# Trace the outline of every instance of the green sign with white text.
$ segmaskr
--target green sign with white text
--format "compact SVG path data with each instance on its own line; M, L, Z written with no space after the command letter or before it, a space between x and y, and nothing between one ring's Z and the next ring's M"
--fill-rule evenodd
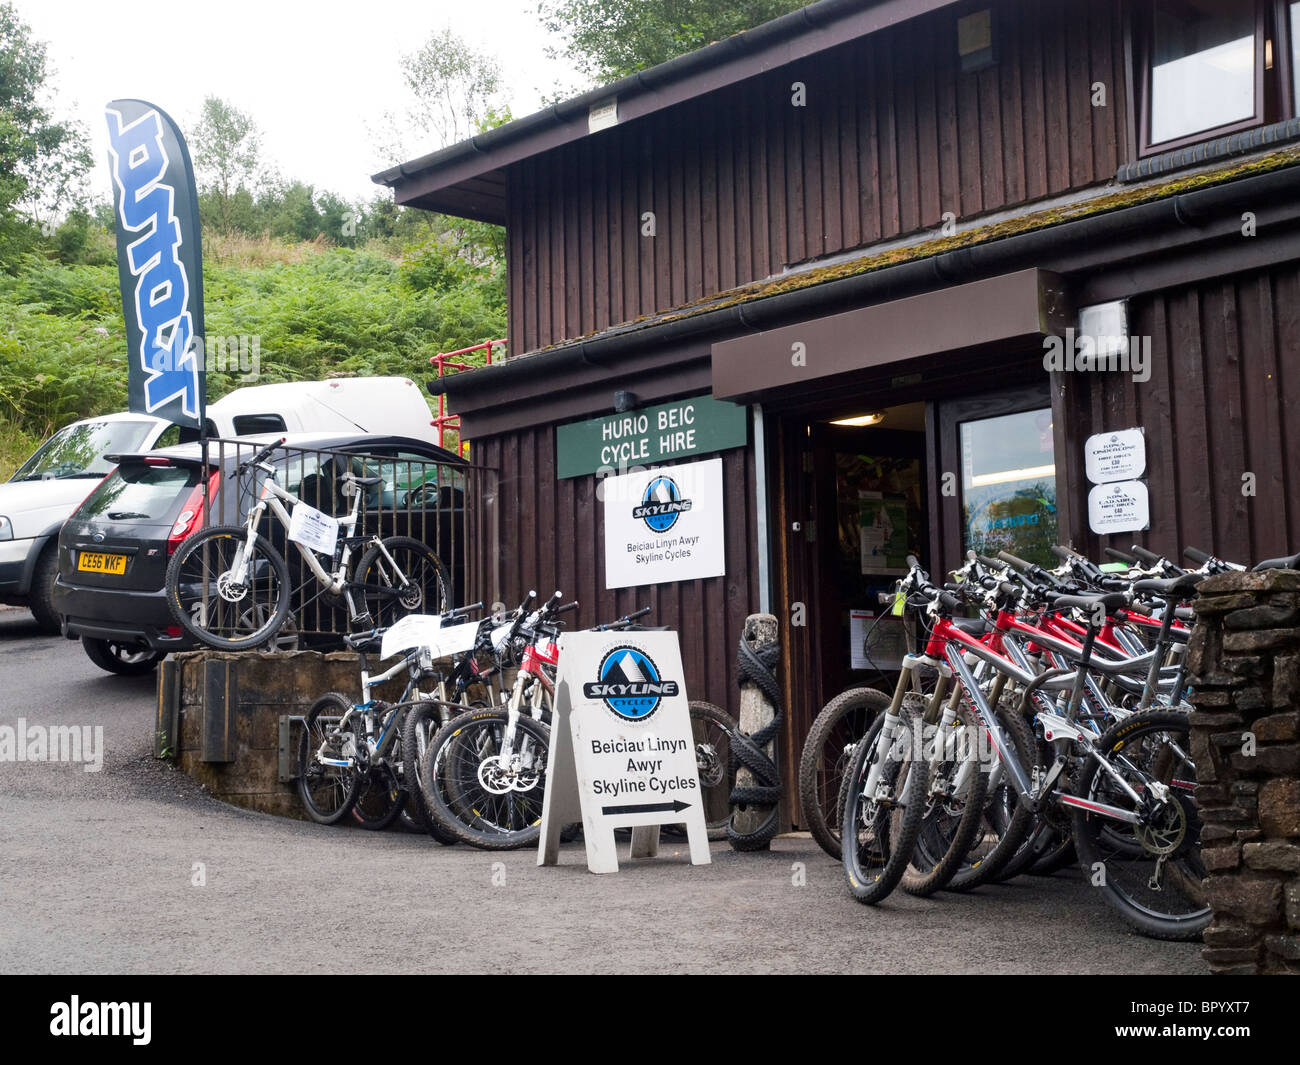
M632 467L652 467L671 460L713 453L745 445L748 439L746 408L706 396L698 396L661 405L557 427L557 476L562 479L596 473L602 470L624 472Z

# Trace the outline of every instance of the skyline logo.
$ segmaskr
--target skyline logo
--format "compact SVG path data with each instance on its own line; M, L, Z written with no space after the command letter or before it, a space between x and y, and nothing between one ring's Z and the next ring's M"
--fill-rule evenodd
M599 699L619 718L626 721L640 722L649 719L657 710L663 698L679 695L680 686L677 681L663 679L653 660L637 647L620 646L610 650L602 660L599 670L599 681L586 683L583 688L584 696L589 699Z
M650 530L656 533L664 533L671 529L676 523L680 514L688 512L692 509L692 500L683 499L679 487L671 477L660 475L651 480L643 493L641 503L633 509L633 520L643 520Z

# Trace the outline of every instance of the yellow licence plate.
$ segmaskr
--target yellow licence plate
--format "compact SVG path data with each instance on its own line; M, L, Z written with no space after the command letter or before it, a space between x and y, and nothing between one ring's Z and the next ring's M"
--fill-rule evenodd
M78 559L77 570L84 571L120 575L126 571L127 555L80 552Z

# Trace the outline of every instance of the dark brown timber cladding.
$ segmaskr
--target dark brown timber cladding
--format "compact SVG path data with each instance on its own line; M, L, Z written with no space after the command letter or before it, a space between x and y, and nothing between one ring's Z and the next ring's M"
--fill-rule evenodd
M470 532L478 554L471 561L470 599L516 606L530 589L544 599L557 589L581 604L576 622L569 620L569 628L584 628L650 606L653 611L642 623L679 631L688 696L716 703L736 713L736 650L746 616L758 609L758 569L754 464L748 448L722 452L725 511L725 575L717 578L610 591L605 590L603 505L596 497L595 476L556 480L554 426L542 426L474 441L474 464L494 468L473 481L478 498L471 500L472 521L483 524Z
M1295 416L1300 407L1300 263L1292 262L1268 271L1250 272L1199 285L1168 290L1132 301L1129 326L1134 336L1151 338L1152 368L1150 380L1142 384L1125 374L1065 374L1066 406L1078 416L1069 451L1080 458L1087 433L1142 426L1146 429L1151 531L1094 540L1095 548L1142 543L1175 559L1187 544L1212 551L1229 560L1244 562L1290 554L1300 548L1300 433ZM1086 482L1080 461L1066 483L1075 484L1080 512L1079 526L1086 530ZM1246 474L1253 474L1253 496L1242 492Z
M706 101L692 102L592 136L510 168L507 214L511 353L528 352L778 273L787 265L942 225L947 211L961 219L1106 181L1118 165L1115 145L1126 143L1121 0L1012 0L997 7L998 64L978 73L959 73L954 13L941 11L722 90ZM642 237L642 214L655 213L656 237ZM793 83L803 82L807 106L792 107ZM1105 107L1092 104L1096 84L1104 85Z

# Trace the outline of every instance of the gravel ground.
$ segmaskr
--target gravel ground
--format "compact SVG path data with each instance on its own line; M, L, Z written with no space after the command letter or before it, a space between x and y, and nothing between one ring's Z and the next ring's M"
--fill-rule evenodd
M559 868L537 869L533 850L494 854L408 835L323 827L234 809L211 799L188 778L151 758L156 680L109 677L89 662L77 643L38 635L25 612L0 609L0 723L103 725L106 752L102 772L46 763L0 763L0 973L339 972L341 943L347 972L840 973L1204 973L1198 945L1161 943L1129 935L1076 871L924 901L898 893L871 910L847 897L840 868L807 837L780 837L769 853L739 855L715 843L712 866L690 867L683 847L666 841L657 860L624 864L619 874L599 877L587 873L580 843L565 847Z

